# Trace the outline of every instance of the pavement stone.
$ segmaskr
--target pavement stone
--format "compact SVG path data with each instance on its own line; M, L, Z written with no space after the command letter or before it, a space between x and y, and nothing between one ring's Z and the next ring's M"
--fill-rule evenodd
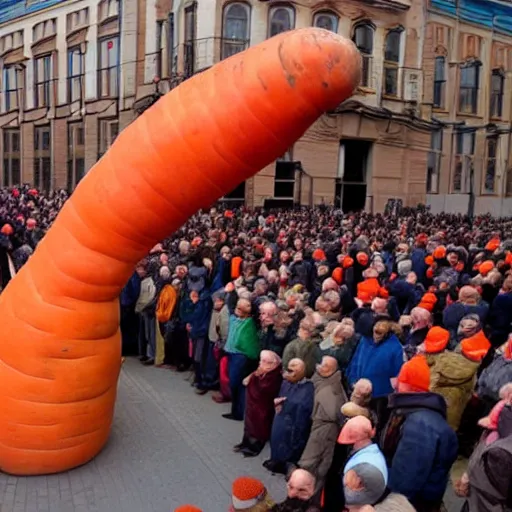
M19 478L0 473L0 512L169 512L181 504L192 503L208 512L225 512L229 509L231 483L238 476L249 475L259 478L264 482L272 496L279 502L286 494L283 476L273 476L261 466L270 453L268 445L259 457L248 459L232 452L232 446L241 440L242 424L224 419L221 415L229 410L229 405L220 405L213 402L209 395L199 396L194 393L186 374L180 374L163 369L144 367L135 359L128 358L123 366L120 379L114 424L110 439L103 451L87 465L59 475ZM459 512L462 503L451 493L447 498L447 512Z

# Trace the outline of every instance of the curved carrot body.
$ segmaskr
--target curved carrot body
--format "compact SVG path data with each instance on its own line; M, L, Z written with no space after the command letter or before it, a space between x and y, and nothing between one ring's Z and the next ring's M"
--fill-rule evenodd
M28 475L55 473L86 463L103 448L111 428L121 359L120 348L118 295L137 263L155 243L183 224L201 205L209 204L285 152L323 112L333 108L351 94L360 76L360 56L351 42L321 29L303 29L278 36L233 57L196 76L168 94L121 133L111 149L84 178L33 255L0 296L0 470L11 474Z

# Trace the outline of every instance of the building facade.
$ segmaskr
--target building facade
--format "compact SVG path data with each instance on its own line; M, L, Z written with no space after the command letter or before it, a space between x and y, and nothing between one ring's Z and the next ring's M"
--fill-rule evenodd
M1 182L4 187L29 182L42 189L67 188L72 189L108 148L122 128L134 118L133 105L136 94L135 74L137 59L137 1L123 0L64 1L54 0L10 0L0 4L0 128L2 132L0 146L2 169Z
M442 122L441 129L432 133L431 148L427 170L427 202L433 211L481 213L489 212L497 216L512 216L512 4L500 1L466 0L431 0L425 37L424 63L425 77L424 102L425 114Z
M291 203L312 204L337 204L348 210L363 208L376 211L382 210L389 198L400 198L411 204L425 201L426 170L433 124L421 118L423 39L425 12L422 0L379 0L370 2L350 0L283 2L259 0L234 1L214 0L160 2L146 2L146 36L144 80L149 94L153 86L151 79L158 75L164 88L175 86L183 80L221 60L288 29L312 26L323 27L353 39L363 55L363 81L355 96L336 111L325 115L278 161L273 163L227 197L232 200L244 200L248 205L259 206L269 200L279 204ZM157 38L150 36L157 26Z

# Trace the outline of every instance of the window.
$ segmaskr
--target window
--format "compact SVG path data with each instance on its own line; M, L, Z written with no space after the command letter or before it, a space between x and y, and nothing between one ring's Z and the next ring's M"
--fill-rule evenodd
M491 78L491 86L490 109L490 118L501 118L502 116L503 105L504 83L505 78L503 72L500 70L493 70Z
M51 150L51 130L50 126L35 127L34 146L34 186L46 192L50 191L52 187L52 173Z
M360 52L362 57L362 70L361 85L365 87L372 87L372 69L373 47L374 31L372 26L366 23L355 26L353 37L353 41Z
M119 39L117 35L100 41L100 55L99 78L99 97L116 97L118 94L119 57Z
M68 161L67 184L68 191L71 192L77 185L83 177L85 173L85 151L84 128L83 123L73 123L68 125Z
M295 25L295 11L293 7L285 6L280 7L274 7L270 8L269 13L269 37L272 37L281 33L294 29Z
M456 135L456 144L455 167L453 176L452 191L454 193L468 193L470 189L470 185L469 181L472 179L473 169L473 157L475 145L475 132L458 132Z
M68 50L68 102L80 101L82 95L82 83L84 71L84 56L80 48L79 47Z
M118 16L119 14L119 0L104 0L100 3L99 10L100 8L99 16L101 21Z
M314 15L313 24L316 27L321 28L337 33L338 29L339 19L337 15L331 12L325 11L323 12L319 12Z
M384 57L384 87L383 94L390 96L398 97L398 74L400 58L400 46L402 31L400 30L393 30L388 33L386 37Z
M295 185L295 177L296 165L294 162L286 161L278 161L276 164L274 187L274 197L279 198L294 199Z
M53 75L52 55L46 55L35 59L35 107L51 107L51 90Z
M446 70L446 64L445 57L439 56L435 59L434 81L433 98L433 106L436 108L444 108L445 96Z
M17 79L17 71L15 65L11 65L9 66L5 66L3 70L2 84L3 98L3 103L2 107L4 112L8 112L14 110L18 108Z
M232 3L224 6L223 22L222 58L227 58L235 54L245 50L248 46L250 38L250 6L244 3Z
M431 148L427 160L427 193L438 193L439 179L441 166L442 150L442 145L443 131L439 130L431 134Z
M460 69L459 105L459 110L461 113L476 114L478 106L479 76L480 64L476 62L472 63L469 63Z
M497 164L498 142L499 141L498 137L491 137L487 139L487 156L485 172L484 193L491 194L495 194L496 170Z
M20 131L19 129L9 129L3 131L3 187L10 187L21 184L21 170Z
M184 68L185 77L190 77L195 73L196 69L196 59L195 61L196 53L195 49L197 26L197 4L195 3L185 9L185 28L184 39L185 43Z
M100 127L99 134L100 138L99 143L99 158L105 154L115 140L118 134L119 128L119 124L117 119L105 119L100 121Z

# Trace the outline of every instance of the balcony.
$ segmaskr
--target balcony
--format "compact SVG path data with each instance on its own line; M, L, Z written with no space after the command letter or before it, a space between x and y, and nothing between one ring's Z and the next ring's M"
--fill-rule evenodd
M243 40L212 37L192 40L180 45L174 49L174 56L173 77L178 78L178 83L198 73L207 69L219 61L232 56L245 50L249 47L249 40Z

